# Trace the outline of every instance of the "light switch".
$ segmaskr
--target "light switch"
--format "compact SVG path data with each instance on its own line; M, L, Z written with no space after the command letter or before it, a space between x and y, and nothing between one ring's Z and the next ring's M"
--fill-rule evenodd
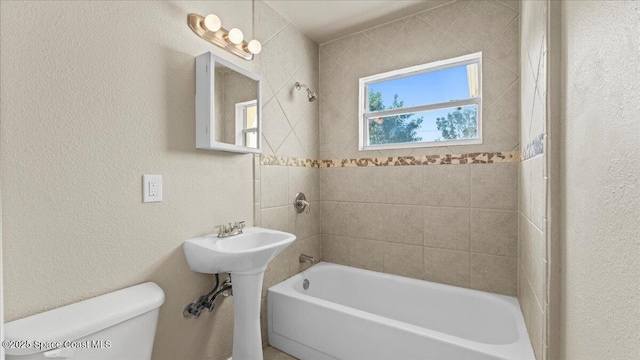
M143 175L143 202L162 202L162 175Z

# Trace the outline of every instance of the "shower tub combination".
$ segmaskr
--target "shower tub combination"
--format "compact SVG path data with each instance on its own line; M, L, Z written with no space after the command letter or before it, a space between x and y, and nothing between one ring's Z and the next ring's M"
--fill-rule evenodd
M534 356L517 299L510 297L364 270L323 262L269 289L268 294L268 328L270 345L301 359L309 360L342 359L463 360L533 360Z

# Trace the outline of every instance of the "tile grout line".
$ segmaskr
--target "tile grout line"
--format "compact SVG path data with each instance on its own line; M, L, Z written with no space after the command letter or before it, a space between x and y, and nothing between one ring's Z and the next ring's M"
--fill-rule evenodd
M335 234L331 233L327 233L322 235L324 235L342 238L346 238L358 240L370 241L380 243L395 245L399 245L411 247L417 247L425 249L445 250L448 251L472 254L513 260L519 257L513 256L500 255L475 251L468 251L456 249L447 248L443 247L430 246L408 243L396 242L377 239L373 239L361 237L356 237L347 235ZM303 238L308 239L317 235L318 234Z
M422 214L421 220L422 224L422 246L423 246L421 250L422 254L422 271L421 278L425 281L426 275L426 265L425 250L424 246L426 245L426 238L425 219L424 204L426 200L425 197L425 168L421 170L422 176L421 186L422 190Z
M514 22L519 21L520 17L520 13L518 11L518 15L510 22L508 24L500 33L493 42L492 42L488 45L487 49L492 49L493 47L507 31L511 25L512 26ZM520 33L520 26L518 26L518 33ZM494 59L494 61L498 62L498 60ZM501 64L500 65L504 67L504 66L505 65ZM506 5L505 5L505 6L509 7Z
M486 211L494 211L498 212L511 213L518 212L518 209L506 209L490 208L467 206L458 206L436 205L407 204L401 203L368 202L361 201L343 200L321 200L322 202L333 203L347 204L368 205L379 205L392 206L409 207L436 208L459 209L479 210ZM277 207L281 207L286 205L278 205Z
M471 287L471 203L472 188L471 181L471 169L469 166L467 175L468 177L468 186L469 194L468 198L469 208L469 249L468 247L469 253L469 260L468 264L469 272L469 287Z

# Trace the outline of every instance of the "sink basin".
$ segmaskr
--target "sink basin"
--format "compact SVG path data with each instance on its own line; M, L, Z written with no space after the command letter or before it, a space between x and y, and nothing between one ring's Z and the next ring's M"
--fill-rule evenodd
M243 273L247 274L263 272L270 261L296 239L295 235L284 232L254 227L248 227L243 230L243 234L222 238L218 238L216 234L194 239L186 240L183 247L187 261L192 271L211 274L224 273Z
M263 277L268 263L296 239L293 234L256 227L246 227L242 234L218 239L217 234L186 240L183 247L188 264L192 271L210 274L225 273L231 273L234 302L234 321L233 360L263 360L262 341L260 330L260 308Z

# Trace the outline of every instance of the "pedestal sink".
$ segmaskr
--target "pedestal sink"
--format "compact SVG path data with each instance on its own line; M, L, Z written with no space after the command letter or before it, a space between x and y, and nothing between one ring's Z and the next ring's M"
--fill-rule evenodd
M210 274L225 273L231 273L233 286L234 308L235 315L233 349L232 360L262 360L262 346L260 330L260 307L263 277L268 263L294 241L296 237L292 234L273 230L253 227L246 227L242 234L222 238L218 238L216 234L185 241L183 247L187 261L192 271Z

